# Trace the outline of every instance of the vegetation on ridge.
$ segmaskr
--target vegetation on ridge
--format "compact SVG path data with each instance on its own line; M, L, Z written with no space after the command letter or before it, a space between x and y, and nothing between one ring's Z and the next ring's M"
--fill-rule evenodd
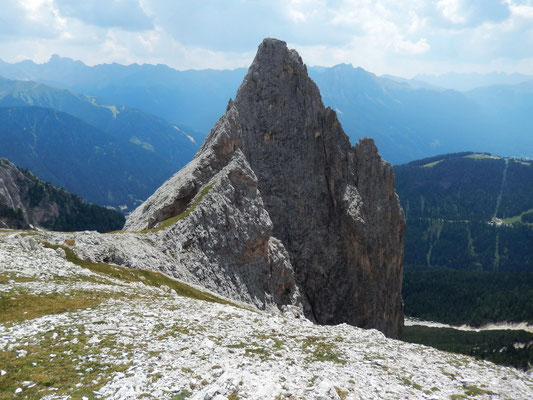
M88 261L79 258L71 248L65 245L59 245L43 242L43 246L55 249L62 248L65 252L68 261L97 273L126 282L141 282L146 285L161 287L165 286L173 290L180 296L221 304L227 304L237 307L241 306L207 292L202 291L184 283L171 278L162 273L148 270L134 269L105 263Z
M189 215L194 211L203 198L209 191L215 183L210 184L205 186L196 197L192 204L188 208L178 215L167 219L161 222L155 227L150 229L146 229L139 232L140 233L156 232L167 228L171 226L180 220L187 217Z

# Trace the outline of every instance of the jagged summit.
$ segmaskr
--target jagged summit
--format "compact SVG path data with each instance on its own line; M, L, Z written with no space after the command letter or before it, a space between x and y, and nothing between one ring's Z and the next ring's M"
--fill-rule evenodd
M254 89L259 91L253 94L257 95L258 99L268 99L285 94L293 89L295 82L305 86L300 88L300 92L312 92L312 95L320 97L319 91L315 84L308 78L306 67L298 53L294 50L289 49L284 41L269 38L263 40L245 78L238 91L236 99L242 97L243 93ZM270 91L261 91L261 88L274 87L278 88L277 93ZM283 82L293 84L286 87L278 85Z
M307 317L320 323L333 324L342 322L379 329L389 336L399 336L403 323L401 294L404 218L395 191L392 167L381 159L372 139L364 139L352 148L333 110L323 106L318 88L308 76L306 68L296 50L289 50L284 42L274 39L265 39L259 47L258 52L234 100L229 102L227 110L214 127L193 161L169 180L128 218L126 229L133 231L152 228L190 208L200 192L211 185L216 174L230 163L237 153L242 153L243 170L252 171L246 179L256 181L256 189L271 224L270 241L277 241L279 250L288 252L289 266L278 271L295 271L295 292L302 293L301 304ZM246 190L233 197L237 204L226 204L228 216L250 192ZM244 228L228 221L226 234L232 236ZM205 246L214 246L208 235L203 242ZM245 265L247 261L235 261L235 269ZM279 293L272 293L273 298L280 298Z

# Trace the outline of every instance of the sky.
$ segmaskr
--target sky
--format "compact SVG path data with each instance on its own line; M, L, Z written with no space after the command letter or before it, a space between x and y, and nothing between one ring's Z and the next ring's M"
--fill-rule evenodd
M115 62L123 64L165 64L177 69L230 69L249 66L263 37L274 37L285 41L298 51L307 65L330 66L341 63L350 63L377 74L392 74L410 78L418 73L437 74L449 72L499 72L533 74L533 0L259 0L0 0L0 59L9 62L31 59L40 63L45 62L54 54L82 61L89 65Z

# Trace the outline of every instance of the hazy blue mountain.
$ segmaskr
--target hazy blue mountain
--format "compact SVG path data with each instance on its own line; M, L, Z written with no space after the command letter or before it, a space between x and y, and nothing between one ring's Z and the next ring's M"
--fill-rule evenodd
M387 80L402 84L404 85L406 89L410 88L415 89L426 89L431 90L442 91L449 90L446 88L440 87L421 80L415 79L409 79L397 76L385 74L378 77L383 80Z
M482 108L493 131L498 131L511 142L520 145L526 146L523 152L514 154L533 158L533 80L515 85L499 85L475 89L464 94ZM496 149L491 152L501 154Z
M12 79L31 80L68 89L94 97L102 104L121 104L139 109L162 118L181 127L193 136L204 138L217 120L224 112L229 98L235 96L238 87L247 70L243 68L234 70L196 70L178 71L165 65L142 65L134 64L126 66L114 63L89 67L81 62L55 55L45 64L36 64L31 61L24 61L14 64L0 63L0 75ZM195 136L195 130L201 133Z
M450 90L434 90L413 88L406 82L399 82L384 78L380 78L360 68L354 68L349 65L338 65L331 68L311 68L311 76L320 88L325 103L337 110L341 123L352 140L365 135L374 137L381 153L385 159L395 164L446 152L455 152L473 150L491 152L523 157L533 157L533 137L530 133L532 128L530 112L516 112L511 116L503 109L496 110L485 103L480 102L478 97ZM533 101L533 94L528 92L523 95ZM507 95L513 96L515 87Z
M81 196L91 202L102 205L120 206L125 205L130 209L148 196L188 160L183 160L181 165L170 161L156 152L151 146L120 138L105 132L69 114L47 108L31 106L0 107L0 156L8 158L17 165L30 170L43 180L64 188Z
M310 66L309 74L319 87L325 104L336 110L345 131L353 142L364 136L374 137L382 155L387 161L397 164L439 154L466 151L476 151L496 153L506 156L533 157L533 125L529 106L533 101L533 95L527 83L513 86L485 88L466 93L436 88L422 83L389 76L379 77L360 68L342 64L330 68ZM80 62L54 56L46 64L36 64L30 61L14 64L0 63L0 74L12 78L37 80L77 91L92 96L101 104L121 104L137 108L189 128L188 132L200 142L223 112L230 97L234 97L240 81L246 73L246 69L228 70L178 71L163 65L128 65L109 64L89 67Z
M412 81L422 81L435 86L450 89L461 91L468 91L476 88L497 85L513 85L533 80L533 75L516 74L508 74L500 72L496 72L484 74L474 73L448 73L439 75L423 74L419 74L414 77Z
M136 109L120 106L98 104L95 99L75 93L69 90L61 89L30 81L17 81L0 78L0 107L27 106L36 106L50 108L67 113L107 133L113 138L119 141L126 141L142 147L146 150L156 153L168 162L176 165L176 170L187 163L194 155L199 146L183 129L164 120Z

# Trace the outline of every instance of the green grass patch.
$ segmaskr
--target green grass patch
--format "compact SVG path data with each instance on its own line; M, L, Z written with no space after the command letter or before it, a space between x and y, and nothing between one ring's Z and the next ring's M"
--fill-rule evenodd
M7 273L3 274L0 274L0 284L7 284L11 282L9 281L22 282L30 282L35 280L35 279L31 277L17 276L13 274Z
M126 232L125 230L121 229L122 230L117 230L105 233L108 234L122 234Z
M345 400L349 394L348 391L345 391L335 386L334 388L340 399L341 400Z
M244 349L244 356L250 357L259 356L262 361L267 360L271 358L272 353L271 349L267 349L256 342L250 342L242 342L234 344L231 344L224 346L230 349Z
M529 216L533 214L533 209L528 209L530 210L525 211L518 215L511 217L501 219L502 224L510 225L518 223L522 223L530 225L533 225L533 219Z
M258 347L254 348L246 348L244 354L244 355L248 357L259 356L259 358L263 361L270 359L270 352L266 349L262 347Z
M150 229L145 229L137 233L143 233L156 232L167 228L171 226L181 219L185 218L192 213L204 197L214 185L214 182L212 184L205 186L196 197L190 206L184 211L178 215L167 219L161 222L155 227Z
M184 400L192 396L192 392L191 392L187 390L184 390L182 391L173 397L172 396L172 400Z
M440 160L433 162L423 165L422 164L422 168L431 168L442 162L444 160Z
M453 394L451 395L450 396L450 400L456 400L467 399L467 396L463 394Z
M501 157L496 156L489 154L472 154L465 156L465 158L478 159L501 159Z
M347 362L341 356L338 348L335 344L326 342L324 337L309 337L304 339L302 345L302 349L310 355L306 359L306 361L311 362L326 361L335 363L344 364Z
M71 331L56 329L57 338L53 339L51 332L46 333L41 339L39 343L25 346L19 346L10 351L0 351L0 364L7 373L0 377L0 400L15 398L14 393L19 386L24 390L19 394L19 398L34 399L42 398L47 395L52 395L56 398L67 396L78 399L84 396L94 398L93 391L97 390L107 383L111 378L113 373L123 371L129 366L98 362L95 356L99 349L87 344L89 338L83 334L75 335ZM30 382L27 386L22 385L23 381ZM21 351L27 352L24 356L20 356ZM81 326L79 331L84 331ZM76 342L71 341L76 338Z
M126 282L141 282L147 285L158 287L165 286L176 291L177 294L181 296L204 301L235 306L243 308L236 304L178 281L158 272L148 270L132 269L120 266L112 265L105 263L99 263L81 259L75 253L72 249L66 246L52 244L47 242L43 242L43 246L55 249L62 248L65 252L67 260L77 265L88 269L96 273L100 274Z
M40 317L44 315L55 314L73 311L89 307L93 307L99 304L103 301L113 296L112 294L96 292L82 291L78 291L69 294L57 293L39 295L24 293L17 293L11 292L0 295L0 323L18 322L29 319Z
M468 396L476 396L486 394L491 395L495 394L492 391L484 389L477 387L474 385L466 385L464 386L465 394Z
M256 334L252 336L254 337L261 340L271 340L275 343L271 347L275 350L282 350L285 345L284 341L275 336L271 336L263 334Z
M228 400L239 400L238 391L233 391L232 393L228 395Z
M421 385L418 384L414 382L407 378L402 378L402 382L405 386L409 386L413 387L413 388L421 391L423 390L421 386Z

